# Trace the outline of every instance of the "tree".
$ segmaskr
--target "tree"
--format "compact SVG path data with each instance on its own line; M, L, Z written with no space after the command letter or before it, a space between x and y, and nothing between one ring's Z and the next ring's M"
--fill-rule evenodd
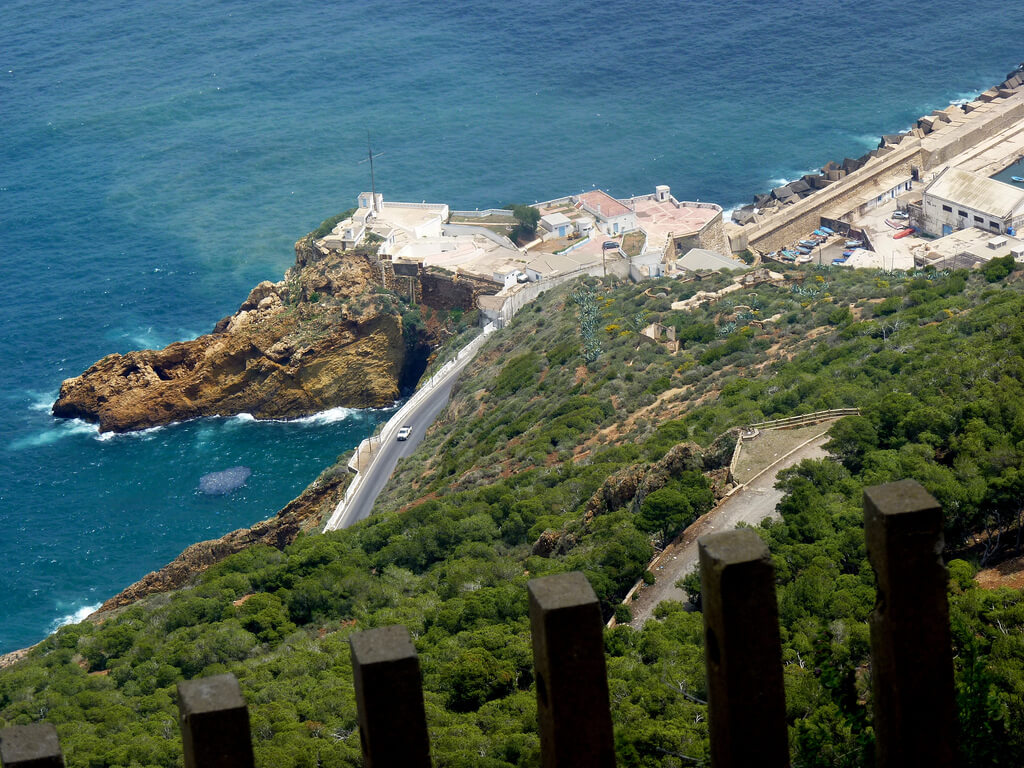
M510 237L515 243L523 240L532 240L536 233L536 229L541 215L539 210L532 206L517 204L507 206L507 210L511 210L517 222L510 235Z

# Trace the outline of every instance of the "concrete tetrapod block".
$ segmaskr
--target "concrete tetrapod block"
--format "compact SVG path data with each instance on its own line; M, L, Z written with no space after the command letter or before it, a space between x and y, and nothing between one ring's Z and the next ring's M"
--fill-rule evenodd
M52 723L40 722L27 725L10 727L0 730L0 764L5 768L61 768L65 765L56 731Z
M789 766L789 759L781 651L773 567L767 546L753 529L739 529L704 536L698 540L702 587L702 610L704 619L711 760L713 768L744 768L748 766Z
M254 763L247 706L235 676L231 673L181 682L177 687L179 699L179 712L183 744L185 768L251 768Z
M598 599L583 573L573 572L534 579L528 583L531 628L537 691L538 711L543 767L549 768L607 768L615 765L614 745L604 651L603 624Z
M402 626L388 626L356 633L351 638L351 654L362 751L367 768L398 766L405 768L430 768L428 731L426 727L421 678L417 655L407 629Z
M905 480L864 489L864 519L868 556L877 577L876 605L869 619L872 654L872 685L877 768L914 765L954 766L956 722L952 654L947 591L948 573L940 557L943 547L943 513L937 501L916 481Z

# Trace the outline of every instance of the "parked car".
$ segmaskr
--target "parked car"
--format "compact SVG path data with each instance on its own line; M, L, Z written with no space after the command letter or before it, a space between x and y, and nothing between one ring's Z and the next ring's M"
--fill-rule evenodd
M898 220L904 220L909 219L909 213L901 210L897 210L892 213L891 218Z
M404 441L408 439L411 434L412 428L410 425L403 425L399 430L397 434L397 441Z

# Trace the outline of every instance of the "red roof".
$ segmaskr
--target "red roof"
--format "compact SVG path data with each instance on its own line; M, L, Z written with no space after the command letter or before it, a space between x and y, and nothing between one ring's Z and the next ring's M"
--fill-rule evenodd
M631 213L631 209L602 190L595 190L579 195L580 203L584 204L593 212L597 213L602 219L607 219Z

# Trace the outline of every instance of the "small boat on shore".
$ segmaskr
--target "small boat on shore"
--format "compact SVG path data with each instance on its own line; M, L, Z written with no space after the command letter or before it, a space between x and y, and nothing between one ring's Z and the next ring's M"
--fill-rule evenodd
M796 260L796 263L801 264L809 263L812 259L812 255L807 254L799 256Z
M900 239L916 232L916 227L907 227L893 235L893 239Z
M799 254L806 255L811 253L813 249L803 246L799 246L796 250Z
M819 242L812 240L801 240L797 243L801 246L809 248L813 248L817 246Z
M795 261L795 259L798 254L792 251L787 250L783 250L780 254L780 259L787 261Z
M830 235L831 231L826 232L824 228L820 228L815 230L813 234L826 239Z
M859 240L849 240L845 242L845 247L849 249L856 248L863 246L863 241Z
M852 250L847 250L843 252L843 256L845 258L843 259L848 258L852 255L854 251Z
M1024 177L1013 175L1015 176L1011 176L1011 180L1014 182L1020 183L1024 183Z
M834 230L824 226L820 226L819 230L824 233L828 236L835 234Z
M900 230L905 229L906 225L902 223L896 222L890 219L886 219L885 224L893 229Z
M841 266L846 264L846 259L844 258L836 258L832 260L832 264L837 266Z

